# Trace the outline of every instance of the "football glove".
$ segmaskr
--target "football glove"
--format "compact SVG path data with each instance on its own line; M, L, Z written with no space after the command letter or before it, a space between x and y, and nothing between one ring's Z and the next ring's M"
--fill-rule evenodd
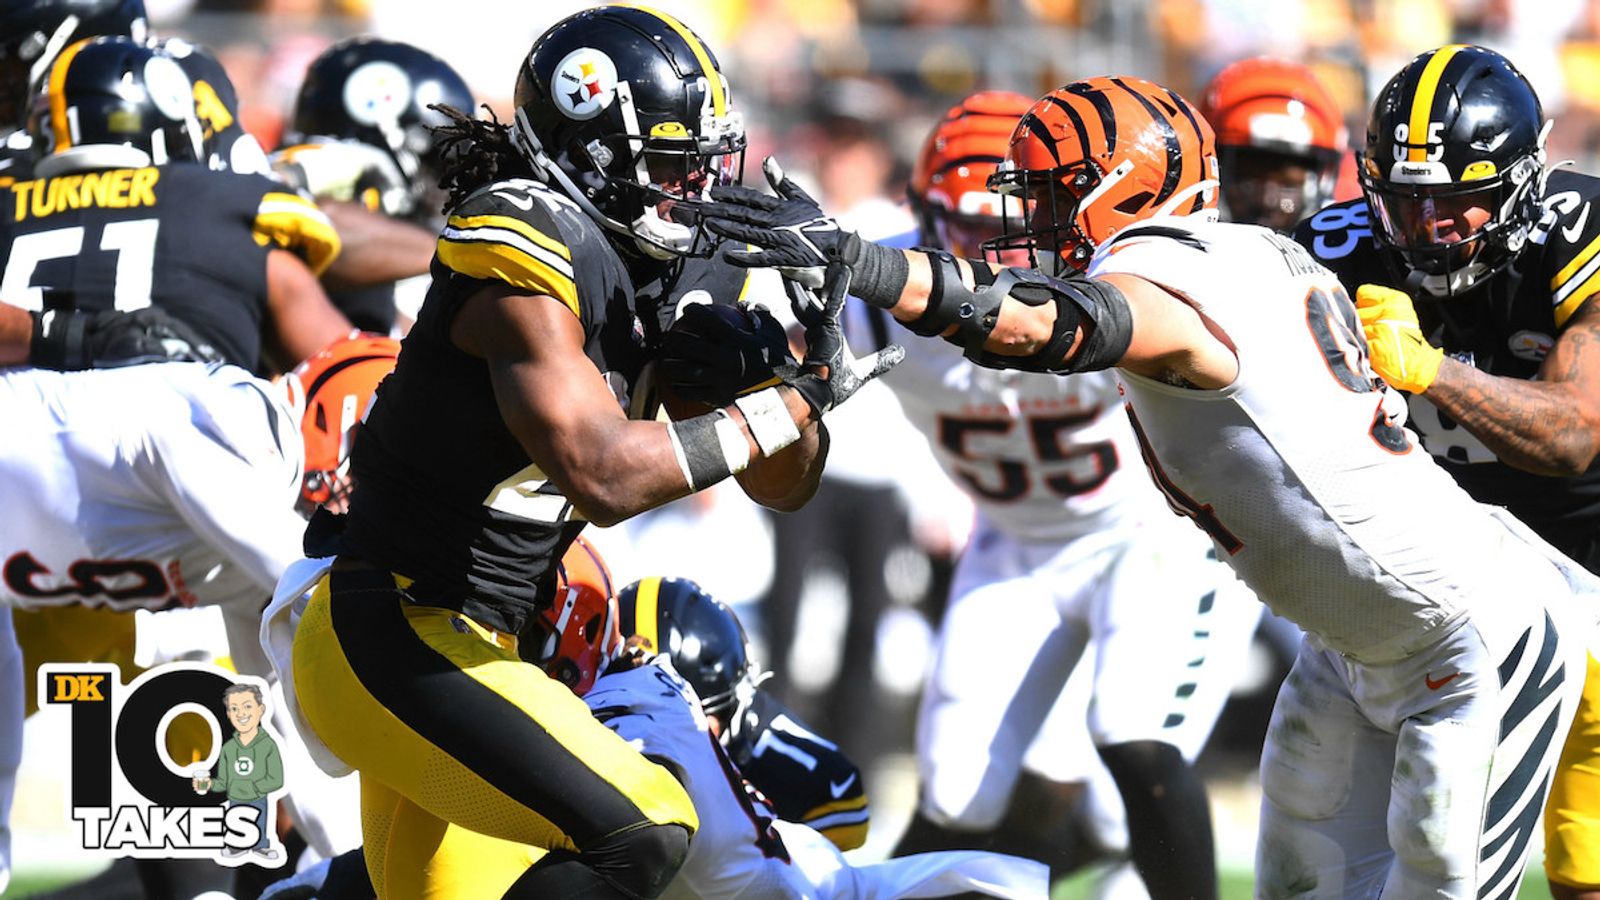
M1431 345L1422 333L1411 297L1402 291L1374 284L1364 284L1357 289L1356 304L1374 370L1391 386L1415 394L1425 393L1437 376L1444 355L1442 350Z
M369 210L397 217L409 216L415 207L415 198L407 179L386 151L355 140L319 140L285 149L272 155L272 168L279 178L317 199L360 203Z
M717 407L730 405L738 396L779 383L779 370L796 368L782 325L762 306L690 304L663 337L658 361L660 375L679 397Z
M737 185L713 187L709 193L711 201L695 204L696 211L713 233L755 246L754 250L730 250L726 255L730 262L748 268L775 267L786 277L815 290L824 288L824 268L839 257L852 233L842 230L835 219L825 214L815 200L785 175L777 161L769 156L763 163L763 173L776 196Z
M33 324L28 363L36 367L66 371L124 366L155 362L222 362L222 355L189 326L156 307L146 307L132 312L58 309L31 313Z
M806 352L803 364L799 369L781 373L784 381L800 393L818 417L844 402L865 384L887 372L904 359L905 352L903 346L891 344L865 358L855 359L844 337L841 320L850 282L850 270L836 261L826 269L826 295L819 298L811 289L797 282L784 279L793 310L805 332Z

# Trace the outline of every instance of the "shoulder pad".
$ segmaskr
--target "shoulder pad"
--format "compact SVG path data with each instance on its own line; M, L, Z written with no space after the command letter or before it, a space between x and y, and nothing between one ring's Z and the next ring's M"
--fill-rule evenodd
M502 281L513 286L560 300L576 315L581 315L573 261L573 249L592 239L604 239L585 232L597 228L572 201L536 181L518 179L485 185L452 209L437 244L439 260L454 271L471 278Z
M1557 170L1551 174L1542 203L1543 209L1539 229L1544 232L1542 274L1534 276L1546 279L1550 291L1555 324L1561 328L1583 304L1600 289L1600 208L1600 179L1576 173Z
M340 238L333 225L312 200L294 192L285 185L264 176L242 176L255 180L268 187L261 195L254 217L252 228L257 243L263 246L272 246L293 251L303 259L314 273L320 276L337 256L341 248Z

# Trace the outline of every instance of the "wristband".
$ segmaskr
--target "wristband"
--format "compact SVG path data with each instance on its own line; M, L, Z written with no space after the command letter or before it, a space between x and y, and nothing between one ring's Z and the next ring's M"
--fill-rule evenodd
M701 490L745 469L749 462L749 449L741 430L723 410L717 410L707 414L668 424L669 435L677 461L691 491Z
M841 246L840 259L851 271L851 291L856 297L873 306L886 309L893 308L899 301L906 288L909 278L909 264L903 251L861 239L857 234L851 233Z
M735 401L735 405L743 414L751 434L764 457L769 457L799 440L800 434L780 393L773 387L740 397Z

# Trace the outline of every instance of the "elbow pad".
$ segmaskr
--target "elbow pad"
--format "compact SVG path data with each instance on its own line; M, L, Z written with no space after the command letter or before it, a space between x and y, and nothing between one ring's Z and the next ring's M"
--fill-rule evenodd
M1059 279L1031 270L1008 268L1001 273L989 290L1006 289L1003 295L1034 307L1054 302L1056 314L1050 339L1033 354L1017 356L1000 354L984 350L982 340L975 345L965 344L965 356L978 365L991 368L1039 372L1064 373L1102 370L1114 366L1128 350L1132 335L1131 315L1125 295L1109 283L1081 276ZM1084 330L1083 346L1073 355L1075 337L1080 325ZM984 337L994 328L991 321Z

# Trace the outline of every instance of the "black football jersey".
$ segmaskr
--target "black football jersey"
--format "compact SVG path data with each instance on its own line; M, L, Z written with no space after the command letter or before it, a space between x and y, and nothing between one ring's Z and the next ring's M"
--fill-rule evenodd
M0 139L0 189L8 188L17 181L31 179L32 165L31 142L25 132L15 131Z
M17 181L0 190L0 300L32 310L48 307L130 311L154 304L191 326L230 362L252 370L257 369L267 297L266 260L270 248L281 247L296 251L319 273L338 252L338 236L313 204L266 177L215 171L196 163L183 163L148 168L104 170Z
M547 603L554 589L554 565L584 525L559 489L531 460L500 417L485 362L458 349L450 340L450 325L461 304L488 284L500 282L560 301L578 318L585 336L585 353L612 390L622 408L637 417L654 415L644 374L659 327L656 305L674 308L686 293L706 289L712 302L735 302L745 275L707 274L703 267L727 266L711 259L664 266L625 263L598 226L569 199L533 180L510 180L483 186L452 210L437 245L430 288L393 372L378 389L377 399L351 452L355 491L342 545L369 561L414 579L411 594L420 602L460 610L490 628L516 634Z
M1414 296L1420 324L1432 343L1457 359L1495 376L1531 379L1573 314L1600 286L1600 178L1558 169L1550 175L1539 223L1513 265L1469 293L1441 300L1424 293ZM1547 540L1592 569L1600 570L1600 463L1578 477L1562 478L1536 475L1502 463L1480 441L1422 397L1408 397L1409 422L1425 446L1476 500L1508 508ZM1361 284L1375 283L1404 290L1405 270L1399 257L1377 243L1373 236L1364 199L1357 199L1323 209L1300 224L1294 237L1340 278L1352 298Z
M857 766L833 743L811 731L790 710L765 691L757 690L735 738L731 739L728 753L746 779L764 795L782 820L804 823L823 834L842 850L855 849L865 844L869 823L868 801Z

